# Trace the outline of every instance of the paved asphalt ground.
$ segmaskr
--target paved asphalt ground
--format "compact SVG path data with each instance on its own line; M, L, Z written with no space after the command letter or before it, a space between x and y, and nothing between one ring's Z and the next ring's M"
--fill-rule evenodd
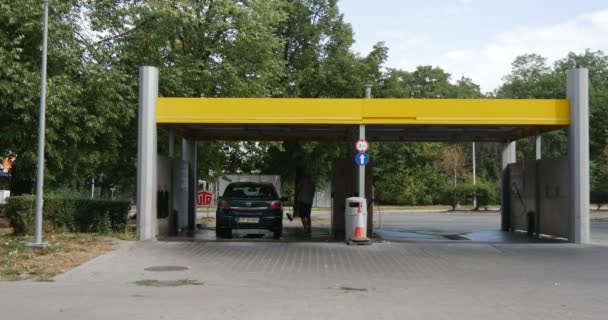
M608 314L608 246L555 243L545 244L448 242L378 243L371 246L347 246L341 243L232 241L228 242L163 242L127 243L119 250L101 257L56 278L54 282L0 282L0 319L451 319L606 319ZM500 218L495 214L473 214L408 213L383 215L383 226L388 229L436 229L454 232L495 229ZM594 239L607 239L608 227L605 222L593 222ZM146 271L147 266L189 266L185 271L163 272ZM198 281L199 285L180 285L189 282L176 280ZM160 282L147 281L138 285L134 283L140 280L155 280Z

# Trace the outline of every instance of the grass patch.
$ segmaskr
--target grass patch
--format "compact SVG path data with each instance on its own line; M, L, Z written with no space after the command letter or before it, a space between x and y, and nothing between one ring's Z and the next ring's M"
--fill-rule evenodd
M363 288L357 288L346 286L343 286L339 287L339 289L345 292L367 292L368 290L369 289Z
M19 276L21 272L15 269L7 269L0 271L0 276Z
M140 280L133 282L135 285L140 286L153 286L157 284L158 284L159 281L158 280L144 279L145 280Z
M138 286L153 287L176 287L181 286L200 285L204 284L195 280L188 279L172 280L161 280L163 281L148 279L143 280L139 280L132 283Z
M128 231L126 232L116 232L112 233L112 237L122 240L127 241L137 241L138 239L136 232Z
M40 281L49 281L55 276L71 269L100 255L115 249L116 245L113 239L94 234L68 233L59 233L55 234L46 234L43 239L49 242L49 247L42 249L28 249L25 244L33 241L33 237L6 235L0 236L0 280L25 280L30 279Z

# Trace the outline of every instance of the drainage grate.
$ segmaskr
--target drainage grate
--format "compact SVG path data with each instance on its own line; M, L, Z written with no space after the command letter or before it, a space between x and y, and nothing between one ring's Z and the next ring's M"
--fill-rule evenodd
M143 269L147 271L160 272L181 271L182 271L190 269L188 268L190 267L180 266L153 266L155 267L150 267Z
M471 240L467 238L460 235L456 235L454 234L452 235L445 235L444 237L451 240Z
M264 236L264 234L248 234L244 236L241 238L256 239L263 238Z

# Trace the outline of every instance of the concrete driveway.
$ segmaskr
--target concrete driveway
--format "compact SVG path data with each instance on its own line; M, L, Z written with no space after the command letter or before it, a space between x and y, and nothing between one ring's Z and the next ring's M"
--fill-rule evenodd
M341 243L238 242L148 242L127 244L121 249L101 257L58 277L51 283L23 282L0 282L0 307L2 318L15 319L331 319L605 319L608 309L606 294L608 290L608 247L596 245L549 244L427 243L377 243L371 246L347 246ZM158 272L145 269L160 266L184 266L187 270Z

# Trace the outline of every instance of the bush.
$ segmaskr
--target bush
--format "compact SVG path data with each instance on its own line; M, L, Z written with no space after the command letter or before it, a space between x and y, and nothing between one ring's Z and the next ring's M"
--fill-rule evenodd
M95 232L106 234L119 229L121 225L125 225L130 204L126 201L97 200L56 196L47 196L44 201L44 231ZM11 222L16 234L20 235L33 234L34 228L35 197L31 195L15 196L9 198L5 210L6 215Z
M447 204L452 206L452 210L455 210L458 204L462 204L465 203L466 197L466 189L464 185L458 185L455 187L449 187L445 188L441 191L440 202L443 204Z
M19 235L34 234L34 209L35 197L30 195L25 196L13 196L7 199L7 202L5 206L4 212L6 216L10 221L12 227L13 227L15 234Z
M602 191L591 191L590 196L590 203L595 204L598 206L598 210L601 205L603 205L608 204L608 192Z
M476 185L468 184L461 184L456 186L456 188L452 187L445 188L441 193L441 203L451 205L454 210L458 204L472 204L475 197L477 198L477 207L500 203L500 193L498 184L486 183L480 183Z
M482 183L476 185L473 190L475 195L477 196L477 207L486 207L490 205L495 205L500 204L501 200L500 188L500 184L496 183ZM472 203L472 197L471 200Z

